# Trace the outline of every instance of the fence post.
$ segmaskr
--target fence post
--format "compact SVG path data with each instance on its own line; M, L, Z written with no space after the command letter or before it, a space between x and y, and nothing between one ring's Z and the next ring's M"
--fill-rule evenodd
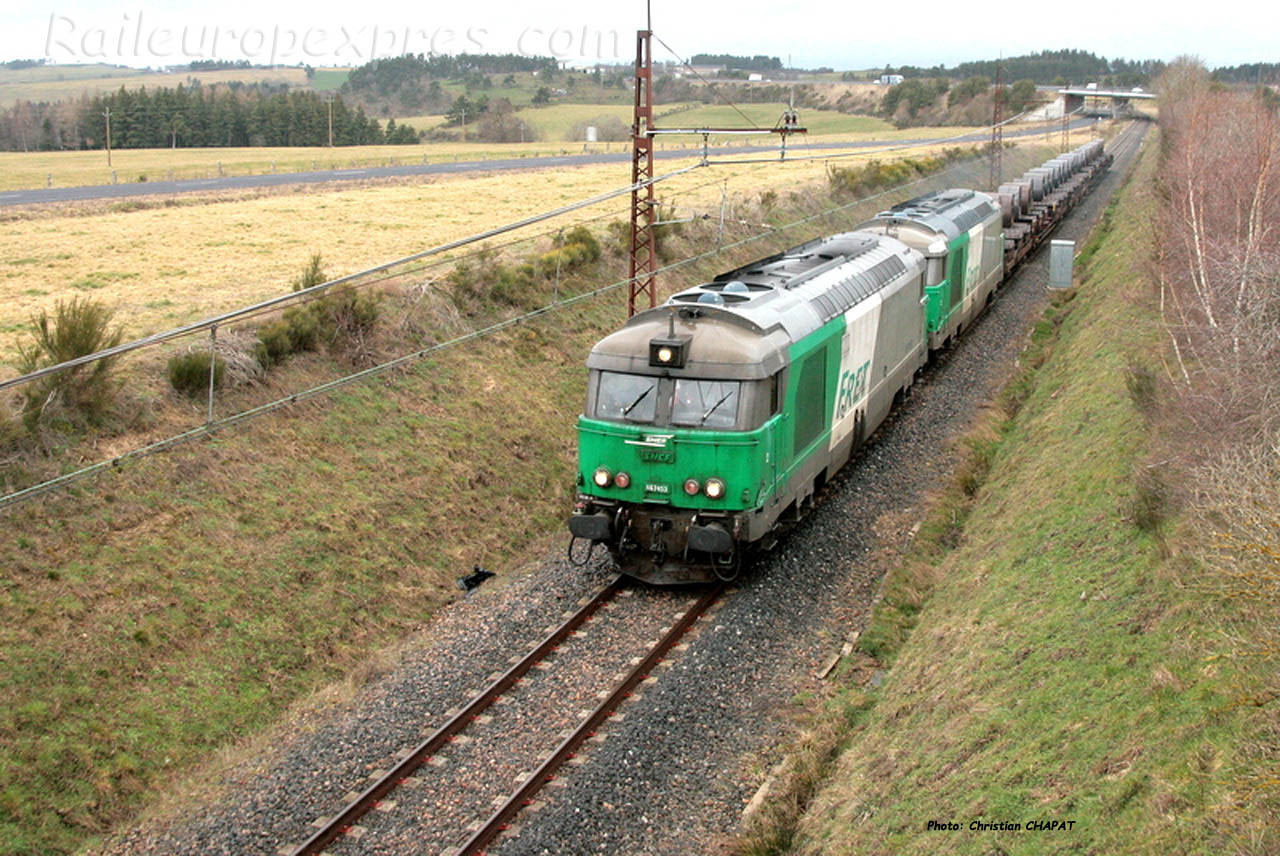
M559 303L559 290L561 270L561 263L562 253L558 251L563 247L563 229L561 229L557 237L557 243L556 268L554 289L553 296L553 305Z
M207 414L207 418L206 425L212 424L213 419L216 360L217 326L215 323L210 329L210 361L208 395Z

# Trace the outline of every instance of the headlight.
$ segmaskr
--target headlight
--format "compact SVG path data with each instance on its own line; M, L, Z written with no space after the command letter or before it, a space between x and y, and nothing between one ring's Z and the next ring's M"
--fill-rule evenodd
M695 496L699 493L701 486L697 479L689 478L684 482L683 487L685 493L689 496Z
M626 471L621 471L615 476L614 481L615 486L621 489L625 489L629 487L631 480L629 475Z
M717 478L712 478L707 480L704 489L705 495L709 498L715 500L722 498L725 494L725 485L723 481Z
M594 473L593 480L596 485L601 488L609 487L612 477L610 471L604 467L599 467Z

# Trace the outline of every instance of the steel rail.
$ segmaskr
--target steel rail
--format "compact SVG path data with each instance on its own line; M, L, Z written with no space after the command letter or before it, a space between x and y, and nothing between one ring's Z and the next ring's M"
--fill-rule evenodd
M519 812L531 803L533 795L553 779L555 773L607 719L613 715L617 708L651 672L696 622L722 595L725 586L722 582L711 588L686 612L603 702L551 754L471 836L463 845L449 853L453 856L471 856L478 853L504 831Z
M387 773L363 791L358 797L330 819L306 841L291 851L290 856L307 856L320 853L324 848L342 835L357 821L465 728L482 712L593 616L599 609L614 598L622 588L624 576L618 575L533 649L491 684Z

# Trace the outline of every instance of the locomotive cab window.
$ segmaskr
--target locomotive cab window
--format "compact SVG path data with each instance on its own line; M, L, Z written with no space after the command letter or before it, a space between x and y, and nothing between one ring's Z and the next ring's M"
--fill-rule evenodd
M739 401L740 383L736 381L713 381L680 378L675 381L671 420L673 425L689 425L710 428L732 428L736 425Z
M594 416L604 419L638 422L653 422L657 412L660 378L655 377L612 372L601 372Z

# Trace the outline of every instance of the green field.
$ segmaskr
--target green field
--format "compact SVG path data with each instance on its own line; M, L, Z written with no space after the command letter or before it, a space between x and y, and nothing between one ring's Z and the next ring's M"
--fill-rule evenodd
M770 129L778 123L785 104L749 104L740 106L741 113L731 107L685 103L657 105L655 126L677 128L725 127ZM566 141L576 125L598 120L602 117L615 118L625 126L631 125L633 107L629 104L571 104L564 103L519 110L518 117L539 131L544 142ZM800 110L801 122L812 136L893 131L892 125L879 119L843 114L834 110ZM423 130L431 130L442 126L446 120L442 115L398 117L398 122ZM475 134L476 123L468 122L469 133Z
M321 68L315 70L310 87L317 91L336 91L346 82L350 75L351 69L347 68Z

